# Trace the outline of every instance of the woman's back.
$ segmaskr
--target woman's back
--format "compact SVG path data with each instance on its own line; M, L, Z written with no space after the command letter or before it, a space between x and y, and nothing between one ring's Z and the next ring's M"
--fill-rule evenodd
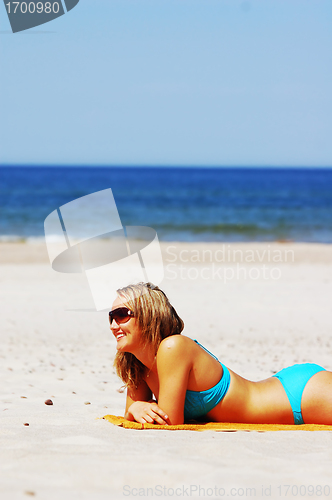
M208 352L202 345L183 335L177 335L163 340L160 346L161 351L182 348L182 362L188 363L189 367L186 391L187 395L184 404L184 414L186 419L195 418L205 415L206 419L214 421L268 423L272 422L293 424L292 411L287 397L280 382L272 377L260 382L254 382L247 380L221 364L213 354ZM207 392L222 382L226 375L225 370L229 376L229 385L222 398L213 408L198 415L194 412L186 411L186 399L188 399L188 390L190 397ZM159 396L159 382L158 377L153 377L150 376L145 380L158 400ZM172 391L171 386L168 391Z

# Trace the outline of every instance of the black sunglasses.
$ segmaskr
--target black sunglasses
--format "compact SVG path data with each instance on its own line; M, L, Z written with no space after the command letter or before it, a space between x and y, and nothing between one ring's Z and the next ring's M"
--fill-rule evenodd
M132 317L134 317L134 313L129 309L125 307L119 307L109 312L109 319L110 325L112 324L113 320L115 320L117 324L125 323L126 322Z

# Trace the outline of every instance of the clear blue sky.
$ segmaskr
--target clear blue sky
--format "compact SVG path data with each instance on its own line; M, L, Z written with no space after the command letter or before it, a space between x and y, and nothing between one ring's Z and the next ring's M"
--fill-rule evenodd
M161 165L332 166L332 1L327 0L81 0L73 10L54 21L25 32L11 34L4 4L0 4L0 65L1 69L0 96L0 164Z

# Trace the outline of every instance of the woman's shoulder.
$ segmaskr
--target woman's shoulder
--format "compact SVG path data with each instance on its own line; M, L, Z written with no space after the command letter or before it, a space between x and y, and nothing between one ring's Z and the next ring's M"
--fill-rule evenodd
M176 354L186 352L192 348L195 344L192 339L181 334L176 334L163 339L159 346L157 354L159 357L169 353L169 354L173 353Z
M180 366L191 366L194 358L193 351L194 341L188 337L184 336L180 334L177 334L163 339L159 346L157 353L157 363L159 367Z

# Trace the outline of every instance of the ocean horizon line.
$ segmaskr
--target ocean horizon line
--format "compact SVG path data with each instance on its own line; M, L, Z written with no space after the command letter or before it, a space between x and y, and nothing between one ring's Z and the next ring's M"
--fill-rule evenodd
M223 170L273 170L332 170L332 165L320 165L316 166L310 165L232 165L193 165L189 164L185 165L149 164L87 164L56 164L30 163L26 164L16 163L0 163L0 169L5 168L48 168L52 169L57 168L90 168L103 169L107 168L114 169L121 169L125 168L132 169L199 169L214 170L218 169Z

